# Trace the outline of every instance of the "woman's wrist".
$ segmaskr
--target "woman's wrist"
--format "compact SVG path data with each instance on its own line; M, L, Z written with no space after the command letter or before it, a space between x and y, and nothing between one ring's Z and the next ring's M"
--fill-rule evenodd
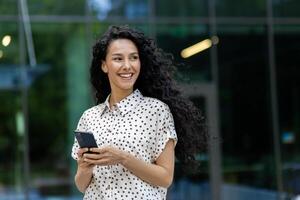
M80 192L84 193L90 182L93 175L92 172L93 171L86 168L78 167L77 172L75 176L75 182L77 187Z
M77 173L76 175L91 175L93 172L93 168L87 168L78 166Z
M122 164L125 168L127 166L127 162L128 164L129 162L131 158L131 157L130 153L126 152L125 151L121 157L121 166Z

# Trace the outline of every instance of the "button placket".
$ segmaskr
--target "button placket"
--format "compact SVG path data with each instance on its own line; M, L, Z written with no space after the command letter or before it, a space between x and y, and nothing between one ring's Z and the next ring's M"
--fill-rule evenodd
M109 126L107 130L109 135L109 145L112 145L113 143L114 128L116 124L116 120L118 112L117 107L115 106L110 110L111 122L110 124L109 122ZM106 190L109 190L110 197L113 198L113 187L112 182L113 184L112 178L113 174L112 172L113 170L113 166L109 165L107 166L108 172L108 184L106 188Z

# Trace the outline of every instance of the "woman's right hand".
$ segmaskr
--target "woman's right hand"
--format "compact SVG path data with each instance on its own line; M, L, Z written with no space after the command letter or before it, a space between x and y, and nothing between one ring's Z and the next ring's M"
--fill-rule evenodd
M80 148L77 153L78 157L77 162L78 166L78 170L82 170L87 171L85 170L91 171L89 170L93 171L92 170L95 165L89 163L85 161L84 162L84 158L83 154L88 152L88 148Z
M75 176L75 183L79 191L81 191L83 194L90 183L93 175L93 167L96 165L92 164L88 163L89 162L84 161L84 156L82 155L88 151L88 148L82 148L78 150L77 155L78 155L77 164L78 165L77 172Z

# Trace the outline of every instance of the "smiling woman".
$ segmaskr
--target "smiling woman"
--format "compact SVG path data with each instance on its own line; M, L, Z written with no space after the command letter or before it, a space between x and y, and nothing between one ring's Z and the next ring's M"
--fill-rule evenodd
M85 194L83 199L166 199L167 188L171 185L173 179L175 156L175 147L178 142L176 157L185 164L193 162L195 153L206 146L206 130L199 110L189 101L181 96L180 92L176 87L172 76L175 66L171 57L158 48L152 39L146 37L143 33L125 26L111 26L103 36L95 44L93 50L93 58L90 71L91 75L91 82L96 92L97 105L85 111L79 121L77 130L93 132L98 148L80 148L76 139L72 150L72 157L77 160L78 168L75 177L75 182L78 189Z

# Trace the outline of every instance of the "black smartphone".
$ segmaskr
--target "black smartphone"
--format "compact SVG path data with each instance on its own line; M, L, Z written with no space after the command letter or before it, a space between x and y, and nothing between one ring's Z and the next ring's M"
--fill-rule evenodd
M74 130L75 136L79 144L80 148L87 148L98 147L96 141L92 132L79 131L75 130L75 132Z

